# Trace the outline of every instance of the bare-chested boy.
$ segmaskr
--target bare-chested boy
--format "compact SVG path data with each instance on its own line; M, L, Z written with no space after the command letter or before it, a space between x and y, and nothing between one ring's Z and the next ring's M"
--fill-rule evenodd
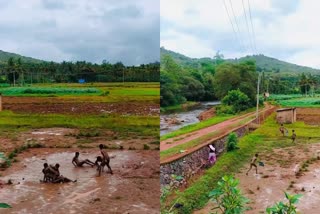
M93 167L93 166L96 164L91 161L87 159L83 160L79 160L79 152L76 152L74 157L72 161L72 164L76 167L81 167L85 164L87 164Z
M256 174L258 174L257 168L258 154L254 154L256 155L251 159L250 166L249 170L247 171L246 175L248 175L248 172L253 168L251 167L255 167L256 171Z
M44 175L44 182L60 183L63 182L76 182L77 180L72 181L72 180L65 177L61 175L60 174L59 169L60 165L57 163L55 166L49 165L46 163L45 162L43 171Z
M110 166L110 158L108 154L104 149L104 145L102 144L99 145L99 146L102 157L102 161L100 165L101 167L102 165L102 172L105 165L108 167L108 168L111 174L113 174L112 170Z

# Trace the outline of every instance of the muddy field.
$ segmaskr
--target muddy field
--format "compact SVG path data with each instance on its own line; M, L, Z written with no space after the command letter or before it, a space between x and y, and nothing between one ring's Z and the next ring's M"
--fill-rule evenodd
M285 201L284 191L294 194L302 194L303 196L297 205L298 208L301 213L316 214L320 213L320 209L319 205L320 201L320 162L317 158L320 154L320 144L315 144L311 145L299 145L281 149L275 149L270 153L259 153L262 155L261 160L265 162L265 167L260 167L257 176L252 170L247 177L246 172L246 168L242 169L240 173L235 176L240 180L240 187L245 196L250 199L249 205L250 209L246 213L250 214L265 213L266 208L273 205L277 202L281 201ZM213 205L211 201L204 209L194 212L196 214L206 214L212 212ZM302 166L306 163L305 167Z
M303 121L307 124L312 125L320 125L320 109L318 108L297 108L297 120L299 121Z
M79 151L79 149L30 149L18 155L18 162L5 171L1 172L0 197L0 201L8 203L12 205L13 209L0 210L0 213L14 213L18 214L31 213L35 214L40 213L52 213L56 214L63 213L128 213L132 214L137 213L159 213L160 202L159 201L160 190L159 183L159 152L155 151L108 151L111 158L111 164L114 174L104 172L101 177L97 177L96 169L89 167L75 168L71 163L72 158L75 151ZM72 179L77 179L77 183L61 184L50 184L40 183L42 166L46 161L50 164L60 163L61 174ZM95 149L81 149L79 157L83 159L87 158L93 160L99 154L99 150ZM10 178L14 184L11 185L5 184Z
M160 105L150 102L120 102L114 103L92 102L80 102L75 99L77 98L69 99L65 99L45 97L38 98L36 97L3 97L3 110L10 110L19 113L35 113L46 114L50 113L67 114L100 114L104 113L109 114L134 115L142 115L157 116L160 112Z

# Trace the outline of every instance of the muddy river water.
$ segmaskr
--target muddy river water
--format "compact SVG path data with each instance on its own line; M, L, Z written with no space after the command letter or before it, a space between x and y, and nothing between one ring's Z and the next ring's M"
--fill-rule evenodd
M198 117L200 113L212 107L213 106L220 104L220 102L218 101L211 101L207 102L201 102L200 105L190 110L177 113L163 114L161 114L160 119L160 136L171 132L181 128L188 125L194 124L199 122L199 121ZM166 118L170 118L170 119L174 118L178 120L179 121L184 121L179 124L169 124L166 120Z

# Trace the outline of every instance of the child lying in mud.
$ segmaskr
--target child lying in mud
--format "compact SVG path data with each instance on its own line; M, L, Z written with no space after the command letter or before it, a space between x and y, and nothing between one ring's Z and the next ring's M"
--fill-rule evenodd
M72 161L72 164L76 167L81 167L85 164L89 165L93 167L93 166L96 164L91 161L87 159L83 160L80 161L79 158L79 152L76 152L74 157Z
M49 165L46 163L44 164L44 168L42 171L44 175L44 177L42 181L40 179L40 182L44 182L59 183L76 182L77 180L72 181L72 180L61 175L59 169L60 165L57 163L55 166Z

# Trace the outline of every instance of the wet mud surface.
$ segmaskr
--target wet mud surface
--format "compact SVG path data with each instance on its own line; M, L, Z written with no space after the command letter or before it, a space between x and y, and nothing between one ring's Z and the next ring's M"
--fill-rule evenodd
M24 97L3 97L3 110L10 110L19 113L35 113L46 114L50 113L65 114L76 114L74 115L83 114L115 114L130 115L157 116L160 112L160 108L159 104L150 103L142 102L144 103L134 102L108 103L92 102L83 102L75 100L70 100L55 98L46 98Z
M19 214L30 213L34 214L43 213L49 214L68 213L128 213L132 214L137 213L159 213L160 205L159 198L160 194L159 179L159 151L108 151L111 158L110 164L114 174L107 173L107 170L98 178L96 169L89 166L75 168L71 162L75 151L80 151L80 159L91 159L93 162L100 152L95 149L52 149L42 148L40 149L30 149L18 155L18 162L13 164L10 168L1 172L0 183L0 201L12 205L13 209L0 209L0 213L10 213ZM52 184L39 182L44 177L41 171L45 162L51 164L60 163L60 174L71 179L77 179L77 183ZM13 183L12 185L5 184L10 178Z
M319 205L320 201L320 160L316 160L313 162L308 164L305 171L300 174L298 173L304 163L312 158L316 159L320 154L320 144L315 144L311 145L298 145L287 148L275 149L269 154L264 153L261 159L265 162L265 167L259 167L257 175L252 169L247 177L246 172L248 168L241 169L243 170L235 176L241 181L239 186L243 194L250 199L250 203L248 205L251 209L245 212L249 214L265 213L267 207L273 206L275 203L280 201L287 202L284 195L284 191L285 191L291 194L302 194L302 197L297 205L298 210L302 213L315 214L320 213L320 209ZM206 214L212 212L214 204L210 201L204 209L193 212L196 214Z

